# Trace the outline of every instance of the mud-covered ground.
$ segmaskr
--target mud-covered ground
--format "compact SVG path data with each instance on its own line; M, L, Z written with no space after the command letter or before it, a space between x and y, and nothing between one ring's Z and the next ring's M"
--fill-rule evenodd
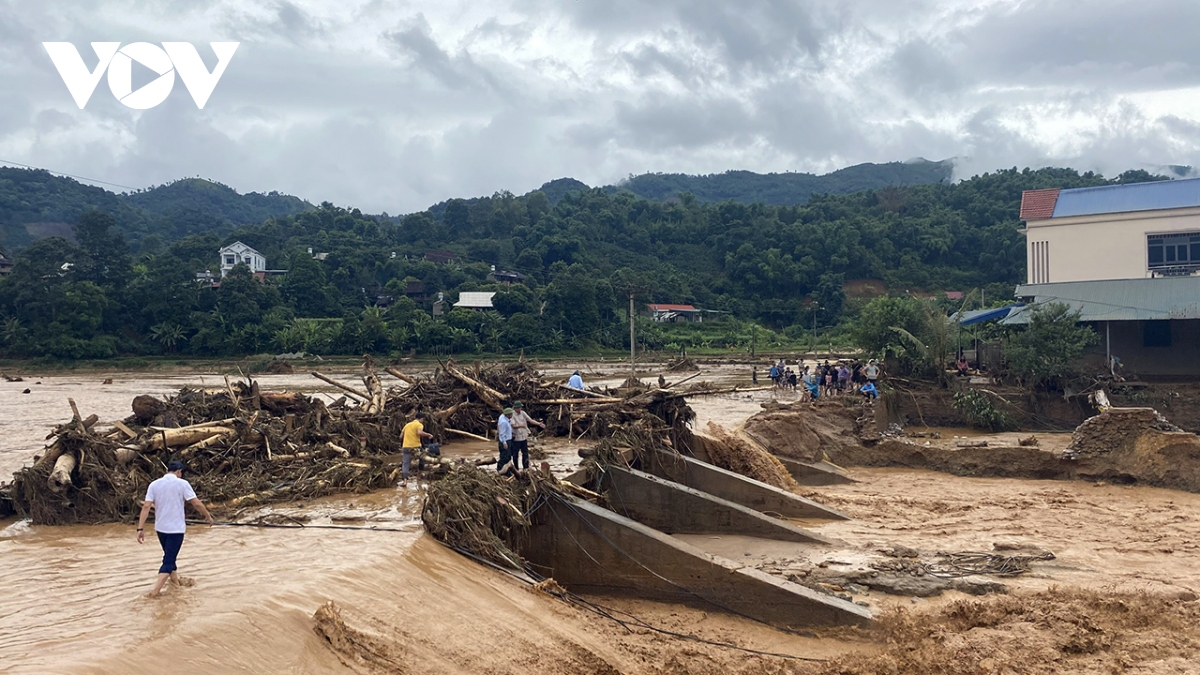
M377 529L192 528L180 559L181 571L193 584L153 601L141 597L152 582L160 554L153 543L138 546L128 526L36 528L12 520L0 523L0 668L7 672L516 673L1200 673L1200 546L1193 540L1200 517L1200 494L1094 482L965 477L912 469L849 467L858 483L801 490L853 517L851 521L799 523L839 542L825 549L736 537L691 537L700 548L869 604L881 617L876 629L789 634L706 608L594 597L611 616L576 607L448 551L420 533L418 486L273 509L318 525ZM125 417L133 394L168 392L187 382L215 386L220 377L115 375L113 386L92 374L0 386L0 470L13 470L35 453L50 426L69 418L66 395L106 421ZM1054 553L1017 578L978 577L973 585L933 590L889 582L872 587L872 574L937 563L940 552ZM699 429L711 421L735 427L770 401L789 402L788 393L763 391L696 399ZM617 384L628 375L620 364L552 363L550 373L565 376L578 367L590 384ZM750 386L749 368L739 363L707 367L699 380ZM307 375L262 377L266 389L320 390ZM555 470L569 470L580 443L545 443ZM914 443L953 447L962 437L986 438L960 429L936 429L942 438L911 438ZM488 454L487 443L448 445L455 457ZM1042 449L1061 446L1066 437L1045 434ZM1023 433L990 440L1007 445Z

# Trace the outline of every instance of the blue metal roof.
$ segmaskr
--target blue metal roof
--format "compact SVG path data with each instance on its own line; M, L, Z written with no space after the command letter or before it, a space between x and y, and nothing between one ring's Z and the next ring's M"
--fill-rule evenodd
M960 326L966 326L989 321L998 320L1006 318L1013 309L1023 306L1019 304L1015 304L1003 307L977 310L965 312L958 316L958 322Z
M1200 178L1195 178L1086 188L1068 189L1060 191L1052 218L1192 207L1200 207Z
M1033 309L1046 303L1060 302L1081 313L1080 321L1112 321L1200 319L1200 276L1069 282L1017 286L1016 295L1031 301L1024 307L1013 310L1001 323L1008 324L1028 324Z

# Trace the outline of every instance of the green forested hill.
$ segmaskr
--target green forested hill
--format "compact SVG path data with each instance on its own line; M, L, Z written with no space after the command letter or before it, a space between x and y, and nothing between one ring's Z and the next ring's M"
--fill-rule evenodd
M620 324L628 289L638 289L640 301L692 303L733 316L731 336L743 320L780 330L806 331L815 323L831 326L851 320L858 307L844 301L846 281L872 279L889 288L931 292L989 286L988 298L1002 297L1024 278L1024 245L1018 215L1022 190L1049 187L1067 188L1154 179L1142 170L1111 179L1067 169L1008 170L978 176L955 184L938 183L815 196L802 205L707 203L689 194L665 201L642 198L627 190L567 189L555 204L544 191L451 201L402 218L376 217L328 205L227 230L210 230L171 241L182 226L169 220L123 221L149 212L117 199L114 213L90 212L78 220L75 242L50 236L16 252L14 271L0 280L0 356L100 357L120 353L180 353L222 355L301 350L319 353L504 351L627 346L628 331ZM217 267L216 248L238 239L266 254L270 267L289 271L262 284L243 273L234 274L215 289L196 284L193 273ZM462 291L497 291L492 312L453 309L444 320L433 320L430 310L438 292L452 303ZM527 274L527 283L504 287L486 281L491 265ZM160 237L159 246L129 247L128 233L151 230ZM454 251L456 261L436 264L423 257L431 249ZM649 325L639 335L653 348L662 332ZM329 254L318 261L307 249Z
M314 208L311 204L295 197L272 192L267 194L255 193L240 194L228 186L208 180L192 178L180 180L147 190L128 194L123 197L129 204L144 210L156 218L159 226L153 231L169 241L189 235L212 230L227 231L234 226L256 224L277 216L293 215Z
M782 173L760 174L747 171L734 171L700 176L656 173L632 176L615 187L649 199L666 199L687 193L703 201L716 202L730 200L746 203L762 203L770 205L788 205L803 204L814 194L844 194L893 186L906 186L949 182L953 171L953 162L949 160L938 162L917 160L910 162L896 162L881 164L860 164L823 175L804 173Z
M138 242L152 233L165 242L203 231L226 232L239 225L258 224L271 217L295 214L314 207L298 198L277 194L239 194L227 186L201 179L187 179L133 193L117 194L42 170L0 167L0 245L12 250L23 248L42 236L70 235L72 225L89 209L98 209L113 214L128 241Z

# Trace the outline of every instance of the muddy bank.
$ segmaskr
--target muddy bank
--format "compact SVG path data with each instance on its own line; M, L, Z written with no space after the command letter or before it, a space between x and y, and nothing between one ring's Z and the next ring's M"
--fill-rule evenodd
M1029 445L1018 444L1019 434L974 435L968 440L917 431L906 431L895 427L880 437L874 423L877 406L832 401L814 406L769 406L746 422L744 432L779 455L811 461L822 456L841 466L902 467L940 471L962 476L1108 481L1124 484L1141 484L1200 493L1200 437L1180 429L1152 410L1112 408L1088 420L1074 432L1070 445L1061 448L1063 437L1022 434Z

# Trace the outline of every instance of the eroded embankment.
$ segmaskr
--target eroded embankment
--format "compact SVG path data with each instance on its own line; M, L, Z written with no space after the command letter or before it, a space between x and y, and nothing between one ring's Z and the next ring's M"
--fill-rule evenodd
M1005 438L1000 444L984 435L966 442L943 439L906 438L902 433L879 438L874 432L874 413L870 406L849 406L836 401L812 406L773 406L746 421L745 432L779 455L812 461L823 456L842 466L887 466L934 470L964 476L1113 481L1200 492L1200 436L1176 428L1154 410L1146 408L1112 408L1082 423L1073 436L1071 445L1064 450L1018 445Z

